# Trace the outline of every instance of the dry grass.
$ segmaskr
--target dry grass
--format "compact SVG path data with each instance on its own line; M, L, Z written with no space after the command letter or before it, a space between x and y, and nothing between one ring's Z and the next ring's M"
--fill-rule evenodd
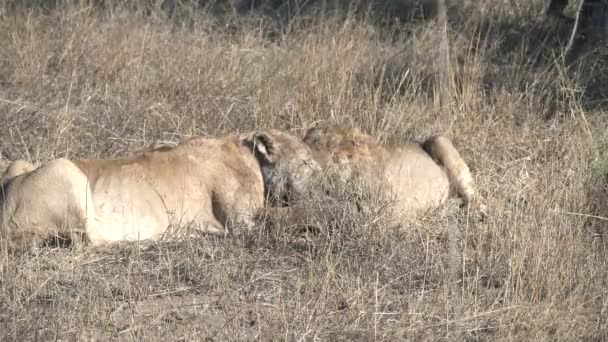
M601 46L583 56L582 62L565 69L559 58L559 40L564 41L568 31L538 18L542 2L491 0L480 8L469 8L455 14L450 32L453 79L451 117L443 119L432 91L439 38L435 23L418 21L386 28L367 19L329 17L315 21L296 21L286 30L277 32L268 16L220 19L198 12L179 22L164 19L157 12L148 15L116 10L103 15L84 5L60 7L49 11L12 10L5 0L0 7L0 160L24 158L39 162L59 157L112 157L160 141L175 141L190 135L216 136L263 126L297 130L320 122L361 126L384 141L420 137L439 132L450 135L472 167L491 214L486 223L470 222L458 208L459 200L411 222L395 224L379 209L358 213L343 200L331 205L309 201L310 214L295 221L320 227L320 234L296 238L287 224L270 233L260 230L231 237L96 248L41 248L20 257L0 255L0 340L256 340L552 340L603 340L608 338L608 248L606 219L588 216L607 216L605 175L608 170L606 100L608 76L607 50ZM458 254L449 254L448 232L456 232ZM448 270L455 257L459 272L455 280Z

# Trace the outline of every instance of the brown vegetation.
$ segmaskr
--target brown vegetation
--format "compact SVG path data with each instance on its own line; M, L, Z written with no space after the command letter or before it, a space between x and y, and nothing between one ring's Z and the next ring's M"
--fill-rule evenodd
M83 3L46 10L17 8L0 0L0 162L22 158L38 162L60 157L117 157L136 149L195 135L216 137L231 132L273 127L297 131L320 123L362 127L383 142L424 138L437 132L449 136L471 167L488 207L489 218L480 224L459 210L459 199L404 225L385 216L382 203L373 203L371 210L358 210L348 202L353 193L335 193L332 204L311 197L303 202L308 214L288 220L269 231L262 227L223 238L212 237L172 242L122 244L101 248L66 248L42 247L22 256L0 255L0 340L256 340L437 340L463 338L467 340L602 340L608 337L608 263L606 173L608 169L606 104L608 66L606 46L591 48L567 68L559 54L571 30L541 20L542 1L491 1L450 13L451 117L443 119L432 91L440 36L434 22L415 21L386 25L363 16L310 18L304 13L283 27L267 16L212 17L204 12L182 11L178 18L166 19L161 12L141 13L132 9L101 11ZM449 254L448 233L456 233L458 252ZM455 259L459 271L456 280L448 270ZM318 228L313 235L297 229L300 225Z

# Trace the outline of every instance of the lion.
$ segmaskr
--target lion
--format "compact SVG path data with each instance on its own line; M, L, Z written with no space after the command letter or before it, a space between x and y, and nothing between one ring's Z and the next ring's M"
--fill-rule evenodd
M473 178L468 166L449 139L440 135L429 138L424 143L408 142L391 146L382 146L371 136L357 128L327 127L325 128L311 128L305 131L303 140L312 150L317 161L324 170L334 170L342 182L354 179L362 182L371 193L381 194L390 203L394 213L402 217L411 217L417 214L439 206L445 202L449 195L450 181L466 205L470 207L481 217L485 217L485 208L476 192Z
M18 251L54 237L68 238L81 237L90 245L94 246L119 241L158 239L172 226L187 225L202 233L226 235L228 222L253 227L258 212L275 199L281 200L304 193L309 189L309 181L320 169L307 146L298 137L276 130L238 134L216 139L197 137L186 140L175 146L164 146L141 151L121 159L105 160L100 159L82 160L57 159L46 163L35 169L27 162L15 161L6 172L0 193L0 222L8 249Z

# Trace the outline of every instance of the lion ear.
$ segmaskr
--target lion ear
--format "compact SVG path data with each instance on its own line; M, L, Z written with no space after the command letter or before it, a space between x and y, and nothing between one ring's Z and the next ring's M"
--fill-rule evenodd
M270 134L266 132L254 132L244 137L243 142L248 146L249 146L257 157L260 158L266 162L273 162L272 156L275 151L274 140Z

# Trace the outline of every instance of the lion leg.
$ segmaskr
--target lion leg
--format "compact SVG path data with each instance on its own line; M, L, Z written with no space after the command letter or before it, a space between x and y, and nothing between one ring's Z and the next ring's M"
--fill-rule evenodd
M462 198L467 206L471 207L479 211L483 217L486 213L486 208L476 191L473 177L468 166L458 151L447 137L441 135L437 135L426 140L423 145L423 149L435 160L444 167L452 183L455 187L457 192Z
M13 229L8 232L8 234L4 234L4 240L3 247L8 247L8 250L12 252L20 252L28 250L30 248L42 243L45 239L37 234L36 230L28 229Z
M205 218L205 220L202 220L195 222L194 221L193 230L190 232L189 237L198 237L202 235L206 235L225 236L227 233L227 231L221 223L214 218Z
M224 236L227 234L227 230L218 222L216 221L214 222L207 222L198 228L196 229L200 232L207 234L220 236Z
M39 242L46 240L54 236L61 237L71 237L72 233L82 231L83 225L88 217L87 208L91 208L85 202L88 191L86 176L71 161L64 159L58 159L49 162L31 172L15 178L3 187L3 191L0 197L0 223L3 233L8 239L10 249L20 250Z

